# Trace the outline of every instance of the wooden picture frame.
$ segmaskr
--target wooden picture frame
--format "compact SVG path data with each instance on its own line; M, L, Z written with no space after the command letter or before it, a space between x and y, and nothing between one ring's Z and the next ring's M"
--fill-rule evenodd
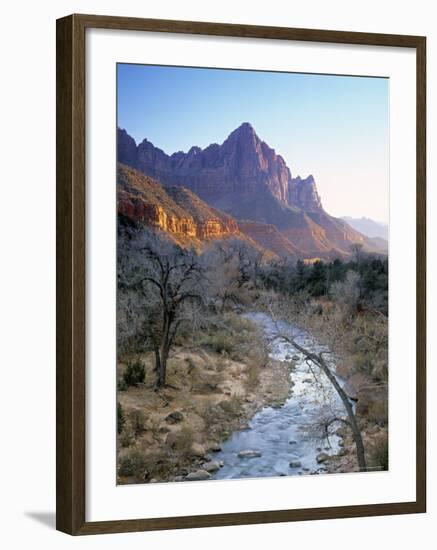
M425 330L426 264L426 44L425 37L413 36L212 23L160 20L88 15L71 15L57 21L57 289L57 530L73 535L281 522L426 512L426 334ZM416 499L410 502L238 513L91 522L86 521L85 433L86 427L85 366L85 261L86 253L85 212L85 167L86 161L85 136L85 31L90 28L253 38L380 46L412 49L416 51L417 119L416 139L417 149L416 165L417 223L417 344Z

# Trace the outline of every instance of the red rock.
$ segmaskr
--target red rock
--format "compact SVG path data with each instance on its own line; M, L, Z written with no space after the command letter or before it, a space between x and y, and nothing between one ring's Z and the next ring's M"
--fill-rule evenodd
M118 212L132 221L154 227L166 232L196 239L204 240L236 235L241 235L236 221L231 217L217 211L204 203L189 190L182 188L165 188L158 182L126 166L119 165L117 182L118 196Z
M349 256L352 244L362 243L367 250L375 250L375 244L348 225L345 221L328 215L323 209L314 177L293 177L284 159L258 137L253 127L246 122L232 132L221 145L212 144L204 149L193 147L186 153L180 151L169 156L146 139L137 146L125 130L118 129L118 161L136 169L171 189L185 188L184 193L192 192L196 198L217 209L208 219L198 219L189 208L196 228L196 236L201 239L217 238L224 235L237 234L239 230L223 217L226 213L239 220L274 226L282 236L282 240L267 227L262 230L251 230L256 236L255 241L263 247L267 245L275 253L281 255L296 254L304 258ZM193 236L194 226L188 221L183 221L178 216L167 223L166 230ZM132 205L133 213L135 217L142 216ZM174 201L180 205L178 195Z

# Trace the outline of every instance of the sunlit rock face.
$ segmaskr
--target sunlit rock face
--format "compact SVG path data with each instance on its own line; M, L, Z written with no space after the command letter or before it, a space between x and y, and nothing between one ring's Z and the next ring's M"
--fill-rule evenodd
M189 190L182 188L165 188L158 182L126 166L120 164L118 168L117 181L117 196L118 213L133 222L147 225L172 234L195 238L203 240L220 238L239 234L239 229L235 220L225 214L217 212L201 201Z

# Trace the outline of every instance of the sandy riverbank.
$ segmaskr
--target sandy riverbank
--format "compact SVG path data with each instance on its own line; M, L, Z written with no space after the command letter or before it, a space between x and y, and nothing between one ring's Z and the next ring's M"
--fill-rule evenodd
M238 335L230 335L230 345L227 352L208 349L208 345L195 347L176 347L171 356L168 369L168 386L157 392L153 390L153 354L136 355L135 359L144 363L146 374L144 384L118 392L118 401L122 408L124 420L123 429L118 437L118 484L183 480L189 474L205 467L205 463L214 462L214 453L220 449L220 443L234 431L243 428L256 411L265 406L280 406L288 396L291 388L290 373L291 364L270 359L264 346L262 336L248 321L232 319L239 327ZM118 366L119 376L123 373L127 363L121 362ZM209 468L217 468L216 463Z

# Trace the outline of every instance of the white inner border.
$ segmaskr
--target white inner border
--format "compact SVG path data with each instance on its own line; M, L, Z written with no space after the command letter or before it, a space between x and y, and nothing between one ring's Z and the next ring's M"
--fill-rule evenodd
M87 229L87 298L86 387L87 409L86 444L86 520L91 521L269 510L415 501L415 331L416 314L415 283L415 207L415 125L416 117L415 50L405 48L371 47L267 40L180 35L175 34L89 29L86 33L86 57ZM386 473L347 474L247 480L120 486L115 484L116 458L115 372L116 350L116 307L115 303L116 229L115 177L116 143L116 62L237 68L322 73L385 76L390 77L390 351L390 471Z

